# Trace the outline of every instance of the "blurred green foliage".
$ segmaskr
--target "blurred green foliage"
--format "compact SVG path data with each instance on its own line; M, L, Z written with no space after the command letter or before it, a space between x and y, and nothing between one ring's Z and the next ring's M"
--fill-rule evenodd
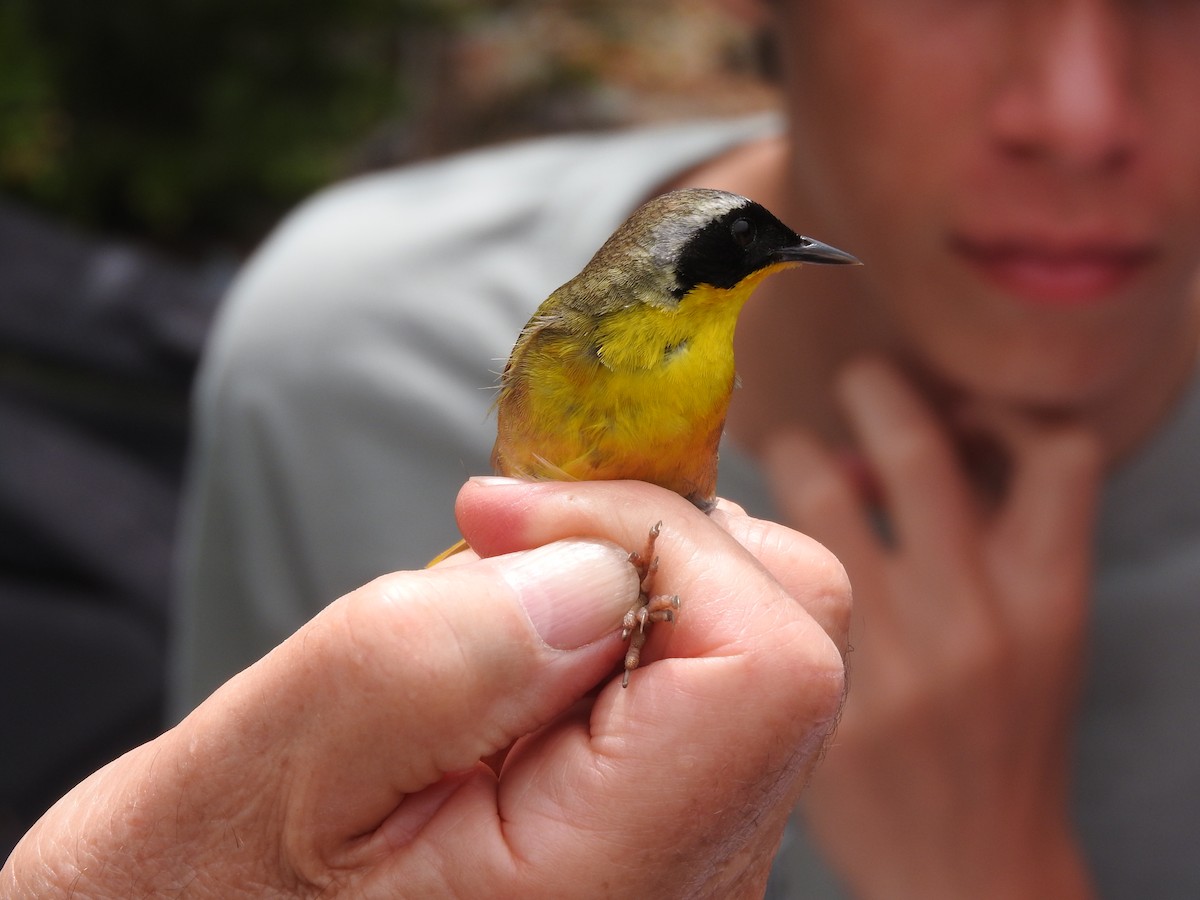
M245 248L298 198L343 173L350 147L377 123L402 117L414 89L403 81L399 58L406 34L445 27L464 13L462 0L5 0L0 3L0 190L92 228L138 237L177 250L208 250L216 246Z

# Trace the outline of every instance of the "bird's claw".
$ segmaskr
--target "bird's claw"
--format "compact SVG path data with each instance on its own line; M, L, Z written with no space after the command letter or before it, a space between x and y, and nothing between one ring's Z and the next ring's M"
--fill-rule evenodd
M661 622L673 622L680 603L678 595L652 595L652 584L658 569L659 559L653 552L655 543L661 531L661 520L650 529L645 547L642 552L630 552L629 559L640 575L640 588L638 600L623 616L621 638L630 642L625 656L622 686L628 687L630 672L639 666L641 652L647 638L650 624Z

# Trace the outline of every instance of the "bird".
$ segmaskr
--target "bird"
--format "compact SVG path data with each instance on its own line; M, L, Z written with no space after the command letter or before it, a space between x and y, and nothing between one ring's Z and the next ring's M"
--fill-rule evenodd
M547 296L521 331L501 376L496 402L497 436L490 460L495 473L530 480L642 480L673 490L707 513L715 506L719 444L736 379L733 339L739 313L755 289L768 275L803 264L860 264L855 256L792 230L759 203L737 194L704 187L668 191L645 202L611 235L577 275ZM627 685L651 622L672 621L679 598L652 596L649 586L658 562L651 552L662 523L652 528L645 550L629 554L642 577L641 597L623 623L622 637L631 640L623 682ZM461 542L434 559L435 563L467 546Z

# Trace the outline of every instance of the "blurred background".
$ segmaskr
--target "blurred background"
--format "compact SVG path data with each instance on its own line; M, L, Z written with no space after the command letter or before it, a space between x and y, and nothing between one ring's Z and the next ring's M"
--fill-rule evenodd
M217 302L242 261L290 207L323 185L361 173L484 144L557 132L756 111L776 103L757 36L726 12L720 0L340 0L5 0L0 5L0 859L48 805L86 774L160 730L172 543L187 440L189 388Z

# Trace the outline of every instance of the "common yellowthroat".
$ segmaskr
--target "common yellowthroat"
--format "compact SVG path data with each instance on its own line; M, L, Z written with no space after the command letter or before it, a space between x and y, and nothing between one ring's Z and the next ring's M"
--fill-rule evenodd
M540 306L520 334L504 370L497 399L498 432L491 458L496 473L530 479L569 480L635 479L655 483L681 494L705 512L712 508L716 494L718 446L735 380L733 338L739 311L754 290L769 274L804 263L858 264L853 255L794 232L761 205L742 196L707 188L668 192L645 203L614 232L577 276L553 292ZM649 598L649 580L655 566L650 556L657 525L644 554L631 554L643 574L643 597L625 623L624 636L633 638L625 671L635 668L649 622L670 620L677 598ZM433 562L466 547L461 541Z

